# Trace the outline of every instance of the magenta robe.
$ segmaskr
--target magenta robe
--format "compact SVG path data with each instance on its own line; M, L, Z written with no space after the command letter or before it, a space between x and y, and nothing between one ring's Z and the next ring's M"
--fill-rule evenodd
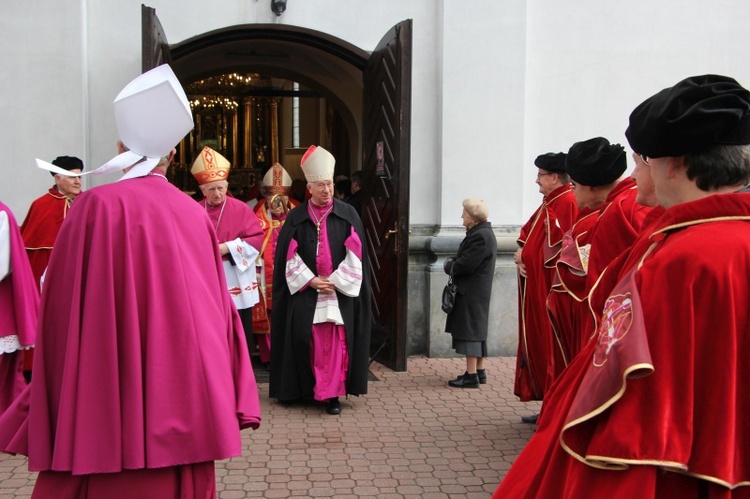
M39 306L39 297L34 278L17 223L11 211L1 202L0 211L5 212L8 218L10 242L10 274L0 281L0 337L16 336L20 347L24 348L34 346ZM21 363L23 356L23 351L4 352L4 349L0 349L0 415L23 390L25 383L21 371Z
M260 417L258 393L239 318L227 291L214 230L202 207L167 182L163 176L151 175L94 188L80 195L62 227L47 272L42 298L33 383L0 420L0 450L28 455L30 471L56 470L78 474L115 473L127 469L157 468L224 459L242 454L240 428L259 426ZM23 413L30 396L28 415Z
M205 198L199 203L209 216L215 228L219 243L225 243L240 238L244 241L260 251L263 243L264 235L256 215L252 208L245 203L227 195L224 207L210 205Z

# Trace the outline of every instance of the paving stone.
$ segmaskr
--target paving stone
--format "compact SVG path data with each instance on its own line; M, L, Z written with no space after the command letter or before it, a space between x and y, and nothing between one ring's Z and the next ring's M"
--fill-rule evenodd
M396 373L376 363L370 367L378 380L370 383L368 395L342 400L343 411L340 417L327 416L321 403L283 405L268 399L266 383L259 384L263 419L260 429L243 431L243 456L216 462L217 494L220 499L263 497L349 497L406 498L486 497L493 492L534 431L535 426L522 424L519 417L539 412L540 403L520 403L513 394L515 358L487 358L490 382L479 390L458 390L449 388L446 384L466 367L462 358L440 359L413 357L408 360L408 373ZM0 455L0 498L25 499L30 497L37 474L28 472L25 457Z

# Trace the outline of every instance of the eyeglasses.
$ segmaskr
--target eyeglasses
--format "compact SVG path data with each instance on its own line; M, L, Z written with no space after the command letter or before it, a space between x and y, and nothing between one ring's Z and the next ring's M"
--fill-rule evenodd
M543 176L553 175L556 173L552 172L550 173L537 173L537 178L539 178Z
M642 161L645 165L650 167L651 166L649 160L648 156L647 156L644 154L639 154L639 156Z

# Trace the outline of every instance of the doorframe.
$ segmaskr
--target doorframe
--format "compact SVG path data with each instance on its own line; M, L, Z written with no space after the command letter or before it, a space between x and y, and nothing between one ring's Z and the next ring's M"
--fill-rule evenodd
M225 71L240 71L245 67L255 72L266 73L296 81L312 89L332 103L342 117L351 142L350 157L345 159L351 171L365 167L367 153L364 149L364 130L366 118L364 111L364 76L371 54L348 42L325 33L297 26L273 24L249 24L230 26L203 33L173 45L168 43L155 9L142 5L142 28L144 32L143 71L163 63L169 63L180 81L193 81ZM397 319L393 326L395 330L393 337L399 359L395 365L399 370L406 370L407 319L405 314L403 320ZM336 76L342 75L358 82L358 100L359 106L353 105L357 101L352 95L341 97L335 87ZM408 269L408 242L409 226L399 226L399 247L406 250ZM409 194L408 178L402 184L405 188L399 191L402 205L408 214ZM317 72L299 64L301 58L315 60L320 68ZM411 32L411 19L392 27L385 36L405 23ZM397 284L405 284L406 277L402 275ZM152 35L146 43L146 32ZM404 154L409 155L408 144ZM330 74L335 77L326 80ZM405 287L399 286L407 294ZM406 133L411 135L408 126Z

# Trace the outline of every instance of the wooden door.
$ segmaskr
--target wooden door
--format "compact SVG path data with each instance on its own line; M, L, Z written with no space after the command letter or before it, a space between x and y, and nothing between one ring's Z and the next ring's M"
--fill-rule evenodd
M376 360L397 371L406 371L407 286L409 229L409 189L412 21L406 20L396 25L384 36L372 54L364 71L363 203L362 217L367 237L368 251L371 263L373 300L372 308L373 320L371 354Z
M171 63L171 59L170 48L160 22L157 16L154 8L148 7L142 4L142 72L145 72L153 68L166 63Z

